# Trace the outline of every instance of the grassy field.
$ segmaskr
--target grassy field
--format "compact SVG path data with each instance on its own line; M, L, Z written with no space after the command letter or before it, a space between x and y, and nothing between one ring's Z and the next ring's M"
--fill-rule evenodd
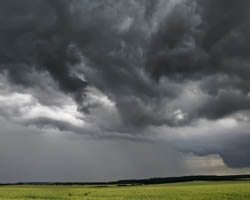
M0 199L7 200L34 200L32 199L41 200L70 200L68 199L77 200L250 200L250 181L239 181L237 182L199 182L183 183L159 185L141 186L125 186L120 187L116 186L109 186L105 187L95 186L28 186L0 186Z

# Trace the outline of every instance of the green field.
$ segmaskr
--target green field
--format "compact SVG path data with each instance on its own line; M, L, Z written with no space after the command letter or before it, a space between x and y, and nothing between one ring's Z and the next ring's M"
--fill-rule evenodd
M125 186L120 187L116 186L109 186L105 187L95 186L23 186L0 186L0 199L7 200L30 200L34 199L39 200L66 200L70 199L77 200L139 200L225 200L223 199L232 200L250 200L250 181L240 181L236 182L199 182L183 183L159 185L141 186Z

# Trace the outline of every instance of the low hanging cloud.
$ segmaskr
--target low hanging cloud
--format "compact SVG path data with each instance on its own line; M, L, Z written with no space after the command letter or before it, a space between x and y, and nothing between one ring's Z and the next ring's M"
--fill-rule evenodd
M92 0L13 0L0 2L0 50L1 94L0 99L2 103L0 110L2 116L17 123L45 128L54 127L62 131L67 131L99 138L154 139L159 128L166 127L168 131L194 127L197 132L204 131L196 124L205 119L207 124L230 118L238 123L227 143L219 143L226 146L226 152L230 152L237 148L234 137L242 139L236 135L242 131L242 123L249 122L250 99L249 58L250 39L249 34L249 10L250 4L248 0L212 0L208 1L196 0ZM214 153L209 150L214 146L209 144L204 150L204 155L219 154L229 166L236 167L250 166L247 161L237 165L232 159L239 155L227 153L218 148ZM246 159L248 149L239 152L241 160ZM201 153L188 145L184 152ZM178 140L173 140L173 145L178 149ZM230 141L235 144L229 149ZM17 101L9 102L12 97ZM244 130L246 137L250 134ZM181 134L177 131L177 138Z

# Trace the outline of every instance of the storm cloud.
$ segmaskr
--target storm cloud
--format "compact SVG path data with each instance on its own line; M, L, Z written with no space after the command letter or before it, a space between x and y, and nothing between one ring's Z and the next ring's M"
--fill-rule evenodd
M159 141L159 135L165 135L164 140L171 144L171 148L184 153L193 153L199 156L219 155L228 166L234 168L250 167L247 156L250 152L246 142L250 134L246 127L250 116L250 84L249 80L250 48L250 16L249 12L250 4L249 0L211 0L207 1L197 0L51 0L10 0L0 2L0 115L12 123L48 131L52 129L57 129L62 132L70 132L89 139L110 140L122 139L130 141ZM209 131L216 127L216 134L210 135ZM223 126L217 125L226 121L233 122ZM203 136L191 134L190 129ZM210 126L209 130L203 129ZM191 141L196 141L194 146Z

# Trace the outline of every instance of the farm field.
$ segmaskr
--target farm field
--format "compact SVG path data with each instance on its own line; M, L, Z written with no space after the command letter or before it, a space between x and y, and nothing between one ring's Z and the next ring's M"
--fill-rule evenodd
M13 186L0 186L0 199L7 200L34 200L32 199L41 200L86 200L250 200L250 181L235 181L233 182L195 182L181 183L157 185L139 186L118 186L114 185L106 186L36 186L25 185Z

